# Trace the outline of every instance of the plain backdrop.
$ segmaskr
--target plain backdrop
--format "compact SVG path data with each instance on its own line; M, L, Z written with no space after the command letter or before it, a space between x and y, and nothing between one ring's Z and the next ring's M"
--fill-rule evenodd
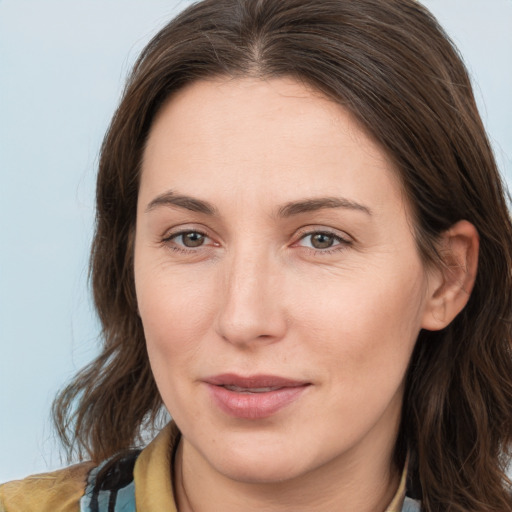
M92 310L87 282L87 265L94 215L94 184L99 146L120 95L126 75L139 52L151 36L190 1L153 0L0 0L0 382L0 482L63 466L61 454L49 421L49 408L54 394L75 372L97 353L99 328ZM512 183L512 0L425 0L458 46L472 75L480 110L494 147L500 167L507 180Z

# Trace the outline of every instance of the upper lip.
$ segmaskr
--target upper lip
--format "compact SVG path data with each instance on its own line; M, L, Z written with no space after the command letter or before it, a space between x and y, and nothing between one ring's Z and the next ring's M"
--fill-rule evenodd
M203 380L205 382L212 385L221 386L234 386L247 389L256 388L274 388L297 387L310 384L309 382L302 380L298 380L272 375L262 375L242 376L231 373L214 375Z

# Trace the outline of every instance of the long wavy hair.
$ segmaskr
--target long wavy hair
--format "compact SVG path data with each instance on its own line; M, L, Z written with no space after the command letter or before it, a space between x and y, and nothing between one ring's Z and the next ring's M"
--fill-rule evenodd
M141 159L152 122L163 103L177 90L194 81L215 77L291 77L316 89L351 112L389 155L414 213L415 238L425 264L442 265L442 256L436 249L439 235L463 218L475 225L480 236L479 270L473 292L465 309L443 331L420 332L407 374L401 425L396 447L396 463L403 464L406 451L410 456L410 486L426 511L512 511L509 483L506 474L512 432L511 283L512 229L504 189L477 109L466 69L456 49L432 15L414 0L204 0L188 7L154 37L137 60L101 148L97 186L96 230L92 248L90 271L95 304L102 326L103 344L101 353L57 396L53 408L54 422L68 453L100 460L140 444L140 433L156 425L163 406L150 369L141 321L138 315L133 273L133 243Z

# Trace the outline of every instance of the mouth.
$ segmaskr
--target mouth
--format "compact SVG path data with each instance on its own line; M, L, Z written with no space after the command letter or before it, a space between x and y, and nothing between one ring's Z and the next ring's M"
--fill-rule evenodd
M227 385L225 386L221 386L230 391L241 393L264 393L274 391L281 389L283 388L281 387L271 387L251 388L247 388L236 386L231 385Z
M270 375L241 376L236 374L228 373L209 377L205 379L207 383L228 388L232 388L237 391L242 390L252 390L256 392L264 392L287 387L296 387L310 384L306 381L287 378L278 376Z
M236 418L253 420L267 418L277 413L299 399L310 386L310 382L268 375L260 375L245 377L234 374L224 374L211 377L204 380L215 405L223 413Z

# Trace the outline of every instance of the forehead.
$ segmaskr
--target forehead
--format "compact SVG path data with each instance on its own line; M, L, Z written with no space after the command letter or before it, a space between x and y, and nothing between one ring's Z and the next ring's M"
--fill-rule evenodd
M178 91L163 106L153 124L143 158L141 185L141 193L159 194L166 188L176 188L204 196L213 194L219 184L224 184L224 193L237 188L248 200L252 194L261 203L263 199L294 200L297 195L359 194L366 188L366 196L376 205L383 200L385 190L401 203L401 190L396 173L385 152L362 128L360 124L345 108L312 89L290 78L265 79L242 79L222 79L197 81Z
M182 144L194 145L199 142L211 141L218 147L223 143L228 146L233 144L233 127L237 131L241 142L243 138L256 142L267 141L270 147L275 146L275 140L268 128L273 127L279 132L280 140L310 149L317 145L339 144L343 142L337 135L343 132L343 136L355 138L360 146L371 146L374 153L384 158L384 153L371 138L353 115L346 109L317 90L288 77L269 79L245 78L218 78L196 81L175 92L164 104L153 121L148 146L159 139L172 136ZM222 135L232 136L227 138Z

